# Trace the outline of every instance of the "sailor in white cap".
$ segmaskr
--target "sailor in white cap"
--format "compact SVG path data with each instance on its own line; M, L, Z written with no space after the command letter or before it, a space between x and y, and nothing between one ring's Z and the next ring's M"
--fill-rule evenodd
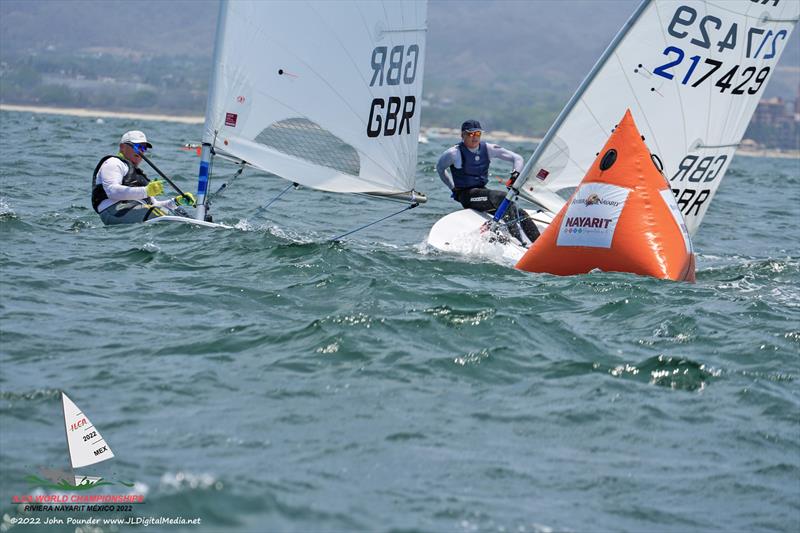
M142 160L142 154L153 147L143 132L136 130L125 132L120 140L119 151L116 155L108 155L102 158L94 170L92 181L92 205L105 225L137 223L145 221L151 218L165 215L180 205L194 205L194 196L188 193L169 200L155 200L156 196L163 194L163 183L158 180L150 181L138 166Z

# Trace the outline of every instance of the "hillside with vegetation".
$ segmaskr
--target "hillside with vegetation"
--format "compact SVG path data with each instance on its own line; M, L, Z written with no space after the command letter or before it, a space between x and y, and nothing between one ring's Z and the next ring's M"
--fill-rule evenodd
M217 0L143 0L136 2L81 0L0 1L0 102L188 115L203 115L211 63L218 4ZM507 1L464 2L432 0L429 4L428 45L425 74L423 126L454 127L466 116L480 117L486 127L524 134L542 134L615 33L639 3L635 0ZM796 31L765 94L794 101L800 79L800 48Z

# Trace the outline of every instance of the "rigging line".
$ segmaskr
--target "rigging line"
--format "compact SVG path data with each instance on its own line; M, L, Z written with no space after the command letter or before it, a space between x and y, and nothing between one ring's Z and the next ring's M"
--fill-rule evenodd
M404 212L417 207L420 205L418 202L414 202L401 210L386 216L380 219L357 228L352 230L333 238L329 239L329 242L335 242L339 240L344 237L366 228L376 224L394 216L398 215Z
M282 196L290 189L293 188L297 189L299 186L299 184L295 182L291 183L285 188L276 196L272 199L266 204L258 209L256 213L260 213L265 210Z
M512 224L518 223L519 222L523 220L523 216L519 216L518 218L504 222L499 223L499 225L508 227ZM517 209L521 210L523 209L519 208Z
M246 161L241 161L241 165L240 167L229 181L225 183L223 183L217 191L209 195L209 198L212 200L219 196L222 196L229 185L233 183L242 173L246 165Z

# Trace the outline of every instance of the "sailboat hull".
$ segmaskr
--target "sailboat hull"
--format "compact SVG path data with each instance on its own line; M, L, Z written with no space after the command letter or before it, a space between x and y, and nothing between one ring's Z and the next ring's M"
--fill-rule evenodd
M231 229L231 226L184 217L169 215L171 216L163 216L150 219L144 222L144 224L186 224L203 227L212 228L218 228Z
M442 218L432 227L427 239L427 244L438 251L479 258L499 259L503 262L517 262L525 253L526 249L518 243L515 239L511 238L504 242L492 237L489 232L480 231L484 224L492 219L491 215L470 209L464 209L449 214ZM525 210L535 223L542 233L552 218L542 213Z

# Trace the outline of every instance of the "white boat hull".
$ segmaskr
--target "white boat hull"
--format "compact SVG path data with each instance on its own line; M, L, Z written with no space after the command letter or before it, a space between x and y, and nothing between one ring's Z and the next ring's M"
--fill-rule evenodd
M489 214L469 209L464 209L449 214L442 218L432 227L427 239L427 244L438 251L476 257L516 263L524 254L526 249L512 237L503 242L492 236L490 232L481 231L484 224L493 218ZM542 233L552 219L551 215L525 210L536 223Z
M167 216L163 216L150 219L142 223L145 224L156 224L179 223L211 228L222 228L229 229L232 227L227 225L204 221L192 218L169 215Z

